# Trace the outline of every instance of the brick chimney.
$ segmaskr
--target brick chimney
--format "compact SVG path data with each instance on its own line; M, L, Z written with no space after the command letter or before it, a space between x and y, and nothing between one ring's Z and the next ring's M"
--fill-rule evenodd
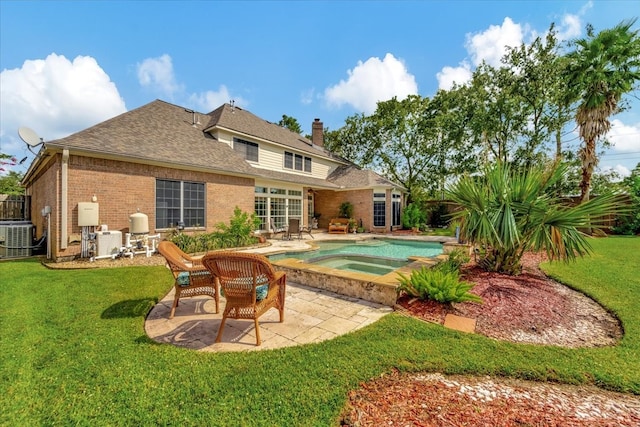
M312 143L320 147L324 146L323 124L319 118L315 118L312 124Z

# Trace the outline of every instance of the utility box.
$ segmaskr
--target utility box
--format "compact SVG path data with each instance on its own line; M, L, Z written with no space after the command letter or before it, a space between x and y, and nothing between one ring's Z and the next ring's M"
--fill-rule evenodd
M79 202L78 205L78 226L95 226L99 225L99 207L98 203L86 202Z
M100 231L96 233L96 257L103 257L112 256L119 253L122 247L122 231Z

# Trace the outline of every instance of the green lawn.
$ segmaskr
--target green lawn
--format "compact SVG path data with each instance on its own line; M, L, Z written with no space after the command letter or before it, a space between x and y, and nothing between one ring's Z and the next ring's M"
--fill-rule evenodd
M35 261L0 262L0 362L0 425L122 425L323 426L336 425L350 389L395 367L403 370L505 376L573 384L590 383L612 390L640 394L640 272L637 265L640 258L640 238L607 238L593 241L596 254L575 264L545 265L545 269L558 279L589 294L619 316L625 327L625 337L617 347L592 349L571 349L497 342L480 336L460 333L395 314L357 332L318 344L272 351L221 354L201 353L152 342L143 333L145 313L172 287L170 276L164 267L139 267L93 270L48 270Z

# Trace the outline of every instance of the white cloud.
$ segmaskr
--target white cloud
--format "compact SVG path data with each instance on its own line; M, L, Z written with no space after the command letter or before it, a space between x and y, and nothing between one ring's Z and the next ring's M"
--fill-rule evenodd
M618 164L614 166L605 166L600 168L597 172L600 175L604 176L608 176L612 182L620 182L626 177L631 175L631 171L626 167L622 165Z
M369 114L375 112L377 101L385 101L395 97L403 99L412 94L417 94L418 87L414 76L409 73L403 62L397 59L392 54L387 53L382 61L376 57L371 57L366 62L359 61L355 68L347 71L349 76L347 80L342 80L337 84L324 90L324 98L329 105L341 107L346 103L359 111Z
M607 135L608 140L613 143L612 151L622 153L640 153L640 123L633 125L626 125L618 119L611 120L611 129Z
M522 44L524 37L524 31L521 25L514 23L511 18L506 17L501 26L493 25L483 32L473 35L467 34L466 48L471 56L474 65L478 65L484 60L489 64L493 66L500 66L500 60L505 54L508 47L515 47Z
M582 28L582 23L581 18L577 15L567 14L563 16L561 23L557 27L557 37L559 41L563 41L572 39L577 37L581 34Z
M121 97L116 86L94 58L87 56L78 56L72 62L63 56L52 53L44 59L26 60L20 68L4 70L0 73L0 135L2 152L22 156L26 149L25 144L19 140L17 133L19 127L26 126L31 128L46 141L63 137L122 113L126 111L125 102Z
M443 90L449 90L453 88L454 84L463 85L471 80L473 73L468 62L465 61L457 67L453 67L445 66L441 71L437 73L438 87Z
M217 108L223 104L228 103L232 100L234 101L236 106L245 107L249 104L246 100L240 97L231 95L228 89L225 85L220 85L218 91L208 91L197 94L192 94L189 98L189 105L194 107L196 109L205 112L209 112Z
M304 105L309 105L312 103L315 96L315 90L316 89L312 88L302 92L300 96L300 102Z
M142 63L137 64L137 74L139 83L144 87L148 87L170 97L183 88L177 83L175 77L173 68L172 59L167 53L157 58L148 58L143 60Z
M507 47L513 47L520 46L524 39L526 33L533 35L528 26L524 26L514 23L511 18L506 17L501 25L492 25L484 31L475 34L467 33L465 45L472 64L466 59L461 62L457 67L446 66L436 75L439 85L439 89L449 90L453 87L453 83L464 84L471 80L473 71L472 66L477 66L484 61L495 67L500 66L500 61L507 51Z

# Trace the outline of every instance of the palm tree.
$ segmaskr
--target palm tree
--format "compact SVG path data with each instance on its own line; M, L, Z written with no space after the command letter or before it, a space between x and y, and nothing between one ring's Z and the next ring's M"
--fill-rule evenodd
M463 175L448 191L448 198L461 208L453 214L453 219L459 221L461 237L479 250L480 258L477 263L486 270L515 275L521 273L521 259L525 252L545 250L551 260L571 260L591 252L589 237L579 230L601 226L605 214L622 211L616 194L603 194L587 202L574 206L555 196L555 186L563 177L567 169L565 165L549 167L534 166L527 170L519 169L515 171L507 164L499 162L478 176Z
M587 38L574 41L575 50L567 55L569 61L568 80L571 101L578 101L576 117L580 137L584 143L579 153L582 164L582 176L580 185L582 202L588 200L593 171L598 162L595 143L610 130L611 125L609 117L620 111L620 102L623 95L633 90L640 78L640 39L637 31L630 31L637 19L633 19L622 22L613 28L602 31L596 35L591 26L587 26Z

